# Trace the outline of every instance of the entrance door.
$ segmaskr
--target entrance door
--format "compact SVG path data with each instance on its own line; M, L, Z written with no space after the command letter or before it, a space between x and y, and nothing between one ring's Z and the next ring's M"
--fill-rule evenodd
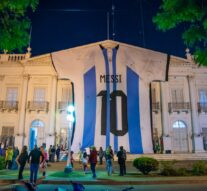
M32 150L37 143L37 128L31 128L30 131L30 150Z
M188 152L188 141L187 132L187 128L186 124L182 121L179 120L177 121L173 124L173 148L174 152L181 153Z
M30 138L29 142L30 150L32 150L36 144L38 147L42 146L43 143L45 143L44 128L44 123L42 121L38 120L34 120L31 125L30 132Z

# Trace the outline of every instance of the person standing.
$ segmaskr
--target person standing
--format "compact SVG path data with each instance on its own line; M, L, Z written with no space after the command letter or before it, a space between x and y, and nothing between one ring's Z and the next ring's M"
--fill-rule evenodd
M95 170L97 162L97 158L98 152L97 154L96 147L94 146L92 147L91 147L89 159L90 164L92 173L93 174L93 178L96 178L96 170Z
M110 153L110 148L109 146L106 150L105 155L106 160L106 164L108 176L110 176L112 173L112 162L113 156L111 152Z
M59 162L60 156L60 146L57 145L56 154L56 161Z
M123 166L124 170L123 168L124 174L125 176L126 174L126 160L127 158L126 151L123 147L123 152L124 162Z
M55 157L56 149L54 144L51 149L51 162L55 162Z
M82 161L83 167L85 174L86 174L88 170L88 165L87 167L88 161L88 156L86 152L87 151L84 151L82 157Z
M123 146L120 146L120 149L117 154L119 166L120 166L120 174L118 175L123 176L124 176L125 172L124 174L125 161L124 152ZM125 170L126 172L126 169Z
M51 162L52 157L51 148L52 150L52 146L51 144L48 151L49 157L49 162Z
M2 143L0 143L0 156L3 156L3 152Z
M23 174L22 176L24 168L26 163L28 159L28 157L27 146L23 146L22 150L20 154L17 158L17 162L19 163L20 167L19 169L18 180L22 180L23 178Z
M14 170L18 169L18 166L16 160L19 154L19 150L17 146L16 148L15 146L12 159L12 165L11 169Z
M45 177L46 175L47 162L48 158L47 152L46 147L45 149L42 145L40 149L40 150L42 154L44 157L44 159L41 158L43 157L40 158L42 162L40 166L42 170L42 176Z
M98 153L99 157L99 164L102 165L103 163L104 152L101 146Z
M35 185L37 180L37 175L39 166L39 162L40 163L42 163L44 159L44 155L42 153L37 147L37 146L36 144L34 148L30 153L28 159L28 164L30 160L31 157L30 172L30 183ZM42 157L42 161L40 162L40 157Z
M10 145L6 151L5 161L6 161L5 167L6 169L8 165L8 169L11 169L12 165L13 151L12 147Z

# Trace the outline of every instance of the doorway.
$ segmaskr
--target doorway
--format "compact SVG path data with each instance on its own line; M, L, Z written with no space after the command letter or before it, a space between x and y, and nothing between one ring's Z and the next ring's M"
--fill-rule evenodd
M44 130L44 123L40 120L35 120L33 121L32 122L30 130L30 135L29 146L30 150L32 150L36 144L39 148L45 141Z
M187 125L182 121L179 120L173 123L173 149L175 153L184 153L188 152L188 142L187 129Z

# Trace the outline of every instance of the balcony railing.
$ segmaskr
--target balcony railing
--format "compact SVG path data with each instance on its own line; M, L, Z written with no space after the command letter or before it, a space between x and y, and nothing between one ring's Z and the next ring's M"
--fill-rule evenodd
M68 110L67 109L67 107L69 103L64 101L59 101L58 104L58 109L60 112Z
M13 111L18 111L18 101L0 101L0 107L1 111L6 111L4 110L10 111L15 110Z
M156 113L158 113L160 109L160 103L158 102L154 102L156 103L152 103L152 111Z
M191 104L188 102L178 102L176 103L168 103L168 104L169 113L176 112L180 113L178 112L184 112L188 113L191 109Z
M0 61L20 61L25 59L26 58L26 54L0 54Z
M204 103L199 102L198 105L198 111L199 113L203 112L207 113L207 101L206 103L202 102Z
M28 111L32 112L30 111L36 111L38 112L43 111L48 112L49 108L49 102L45 101L28 101L28 107L27 105Z

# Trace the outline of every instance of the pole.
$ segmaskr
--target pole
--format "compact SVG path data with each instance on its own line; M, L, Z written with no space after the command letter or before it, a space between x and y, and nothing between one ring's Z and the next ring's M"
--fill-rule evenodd
M67 164L64 171L65 173L69 173L72 172L72 168L73 168L71 164L71 132L73 123L70 121L69 120L68 133L68 153Z

